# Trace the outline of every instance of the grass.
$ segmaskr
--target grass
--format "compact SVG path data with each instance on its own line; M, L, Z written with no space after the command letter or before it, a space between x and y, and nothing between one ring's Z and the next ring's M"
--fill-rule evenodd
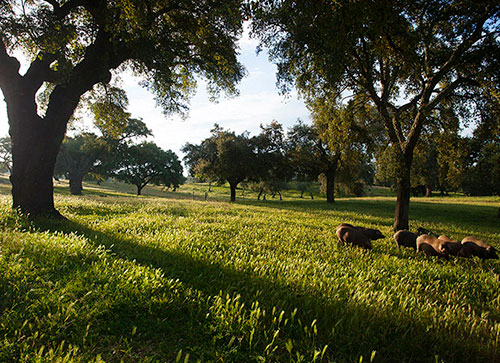
M67 195L67 185L56 184L56 206L69 221L27 220L11 212L7 184L0 184L0 273L0 361L43 362L262 362L360 362L432 362L500 362L500 299L499 262L474 258L444 261L417 255L411 249L397 250L391 232L395 200L385 189L366 198L341 198L332 206L321 200L299 199L297 193L287 193L284 200L257 201L255 195L247 191L236 203L228 203L228 189L217 186L204 201L205 185L188 185L173 194L151 186L144 197L135 197L133 187L106 183L102 185L86 184L84 197ZM457 197L413 198L410 207L411 230L421 226L457 239L473 233L500 248L500 224L495 214L500 202L498 197L472 198ZM379 229L388 237L374 242L373 252L338 245L334 226L345 221Z

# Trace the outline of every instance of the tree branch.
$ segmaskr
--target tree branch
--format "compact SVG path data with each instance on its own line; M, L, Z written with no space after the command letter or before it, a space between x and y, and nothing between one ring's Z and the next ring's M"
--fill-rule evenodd
M0 87L4 92L4 94L7 98L7 89L11 84L13 78L21 79L21 76L19 75L20 63L15 57L11 57L7 52L7 49L3 39L0 38Z
M433 109L436 105L440 103L443 98L447 96L453 91L461 85L465 80L465 78L459 77L457 79L448 85L443 89L429 102L425 105L423 105L423 109L426 113Z
M29 82L33 90L38 90L45 81L52 82L56 81L58 77L58 73L50 69L50 65L56 58L55 54L45 53L40 53L36 58L31 64L28 70L24 76L24 79Z
M480 39L484 24L489 17L485 15L477 21L475 29L471 36L463 40L451 54L448 59L436 73L428 80L427 84L424 88L422 96L423 104L427 104L437 84L441 81L445 74L451 70L460 60L463 55L476 41Z
M46 2L50 4L53 8L53 12L55 16L59 19L63 19L75 9L80 6L84 6L85 4L85 0L70 0L66 2L61 6L59 2L55 0L43 0Z

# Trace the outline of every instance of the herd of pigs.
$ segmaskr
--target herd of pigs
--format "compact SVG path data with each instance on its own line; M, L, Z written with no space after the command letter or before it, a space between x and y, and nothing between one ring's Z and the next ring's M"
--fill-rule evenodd
M397 231L394 235L394 239L398 248L404 247L408 247L412 248L429 256L435 256L447 258L451 255L453 256L469 258L475 256L485 259L498 259L495 248L483 241L472 236L465 237L461 242L455 241L444 235L438 236L431 232L423 228L419 228L416 233L405 230ZM357 226L346 223L341 223L336 229L336 233L341 243L357 246L367 249L372 249L371 241L385 237L379 230Z

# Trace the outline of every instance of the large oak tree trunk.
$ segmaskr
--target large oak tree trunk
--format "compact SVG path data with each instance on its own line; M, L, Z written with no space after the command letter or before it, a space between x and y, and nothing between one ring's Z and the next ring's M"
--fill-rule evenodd
M53 189L53 176L56 158L66 130L66 124L50 118L41 118L37 113L34 93L30 93L22 85L18 85L17 94L14 101L8 102L8 112L12 145L12 154L13 162L12 173L10 178L12 186L13 208L23 213L32 216L42 215L60 217L54 206ZM11 98L9 94L6 98Z

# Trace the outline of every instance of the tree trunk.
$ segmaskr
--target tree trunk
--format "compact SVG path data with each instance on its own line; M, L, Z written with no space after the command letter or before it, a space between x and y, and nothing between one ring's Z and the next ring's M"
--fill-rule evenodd
M335 186L336 168L330 168L326 173L327 186L326 190L326 194L327 202L329 203L333 203L335 202L334 195Z
M24 106L20 103L11 103L8 109L12 147L13 167L10 179L12 184L13 208L18 210L22 213L32 216L44 215L48 216L61 217L55 208L53 194L53 177L56 158L66 130L65 125L57 127L38 116L35 109L30 110L28 106Z
M260 200L261 197L263 192L263 189L262 189L259 191L258 198L256 199Z
M280 198L280 201L284 200L282 199L282 195L279 191L277 192Z
M303 198L304 191L301 191L300 198Z
M231 202L235 202L236 200L236 191L237 183L231 183L230 181L230 191L231 195L230 196L230 200Z
M137 190L137 196L140 196L142 192L142 190L144 187L144 185L136 184Z
M69 176L70 190L71 194L74 195L82 195L83 185L82 187L83 175L79 174L74 175L70 174Z
M425 197L431 197L432 195L432 189L430 185L428 184L426 184L425 187L426 188Z
M394 221L394 225L393 227L394 231L403 230L408 230L409 224L409 208L411 189L410 170L411 172L411 156L410 158L402 161L399 166L399 174L397 178L397 197Z

